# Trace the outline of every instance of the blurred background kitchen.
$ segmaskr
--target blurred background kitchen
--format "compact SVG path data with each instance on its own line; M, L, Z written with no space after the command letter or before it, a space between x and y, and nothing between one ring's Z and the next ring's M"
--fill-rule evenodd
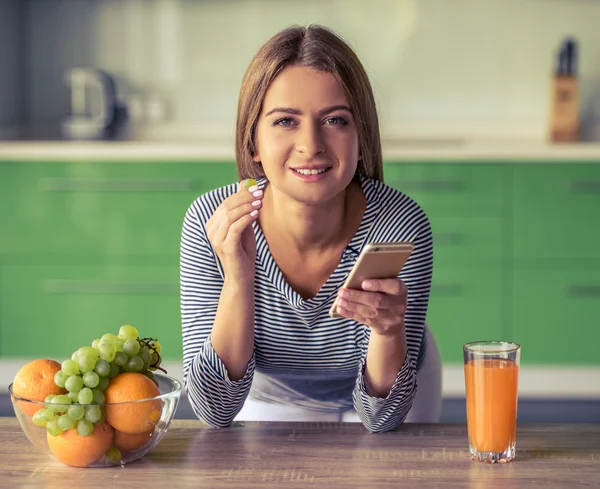
M444 404L441 421L465 421L462 344L479 339L504 339L522 344L519 421L600 422L600 214L600 0L280 0L0 0L0 415L12 415L6 389L18 369L27 360L46 357L62 361L78 348L128 322L161 341L169 374L181 378L181 347L178 292L178 251L181 225L186 208L201 193L236 180L233 134L238 92L244 71L255 52L269 37L290 24L321 23L336 30L354 47L371 77L380 113L386 182L415 198L427 211L434 231L435 267L428 321L439 342L444 366ZM178 417L193 416L184 399Z

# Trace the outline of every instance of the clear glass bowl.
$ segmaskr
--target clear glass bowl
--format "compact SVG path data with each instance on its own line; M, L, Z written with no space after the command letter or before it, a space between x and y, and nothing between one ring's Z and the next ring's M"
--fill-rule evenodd
M165 434L176 412L182 389L180 382L165 375L154 373L161 394L153 398L129 402L99 405L104 417L107 409L124 413L129 416L150 411L156 423L153 429L139 434L127 433L115 429L108 423L104 426L94 425L94 431L90 437L75 436L75 428L66 431L51 441L52 450L48 440L51 436L46 427L38 426L33 422L32 413L47 406L44 402L30 401L14 395L10 384L9 389L12 405L20 425L28 439L39 449L58 461L68 465L80 467L108 467L128 464L142 457L156 446ZM70 405L51 404L54 411L61 412L67 411ZM72 432L63 437L68 432Z

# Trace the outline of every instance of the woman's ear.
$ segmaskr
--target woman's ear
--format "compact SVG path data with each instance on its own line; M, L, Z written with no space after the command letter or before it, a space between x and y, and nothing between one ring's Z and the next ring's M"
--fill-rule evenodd
M255 163L260 163L261 160L258 148L255 142L250 149L251 155L252 153L252 158Z

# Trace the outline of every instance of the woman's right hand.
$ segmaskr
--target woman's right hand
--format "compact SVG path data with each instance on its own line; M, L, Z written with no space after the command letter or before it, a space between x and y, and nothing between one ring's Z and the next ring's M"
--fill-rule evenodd
M254 279L256 252L256 242L252 224L258 217L258 212L262 205L263 191L258 189L256 185L246 188L239 184L238 192L225 199L206 223L206 228L209 241L220 259L226 278L238 281L249 281Z

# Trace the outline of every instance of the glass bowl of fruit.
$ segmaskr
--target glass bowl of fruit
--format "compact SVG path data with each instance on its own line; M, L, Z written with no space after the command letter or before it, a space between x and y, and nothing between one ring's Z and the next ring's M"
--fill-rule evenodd
M91 347L82 347L61 364L53 360L34 360L21 368L9 388L13 409L25 434L35 446L63 464L76 467L105 467L128 464L142 457L156 446L165 434L175 414L181 393L181 382L157 371L161 369L160 344L152 338L139 338L136 328L126 325L116 335L108 334L93 342Z

